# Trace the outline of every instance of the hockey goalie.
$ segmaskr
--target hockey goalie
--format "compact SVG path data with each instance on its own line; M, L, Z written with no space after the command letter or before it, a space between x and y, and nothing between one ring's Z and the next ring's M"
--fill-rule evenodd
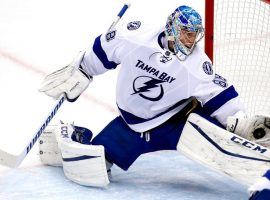
M200 163L210 168L224 173L240 181L249 184L262 175L270 166L270 117L266 114L247 117L236 90L233 85L229 84L222 76L215 73L210 60L204 52L197 44L204 37L204 30L200 16L195 10L188 6L180 6L168 17L166 25L158 27L147 25L140 21L134 21L117 26L116 28L97 37L86 51L79 54L70 65L51 74L46 77L40 91L56 99L64 93L67 100L74 101L84 92L94 77L107 71L112 70L121 64L117 82L116 97L119 116L114 119L99 133L94 134L86 128L70 124L61 123L48 127L40 139L41 160L44 164L62 166L67 178L79 184L90 186L106 186L109 182L108 174L112 165L116 165L126 171L139 156L145 153L166 150L175 150Z

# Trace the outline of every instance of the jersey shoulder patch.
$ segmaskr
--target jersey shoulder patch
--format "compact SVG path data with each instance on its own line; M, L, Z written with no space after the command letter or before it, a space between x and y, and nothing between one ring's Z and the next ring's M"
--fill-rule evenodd
M227 80L220 75L219 74L215 74L215 78L213 79L213 83L215 83L215 84L220 86L224 88L227 88L228 86Z
M141 22L139 21L131 21L133 22L129 22L127 25L127 29L130 30L130 31L139 29L141 25Z
M108 42L114 39L116 35L116 30L111 30L113 31L108 32L105 37L107 42Z
M192 75L201 81L212 81L214 78L215 71L212 65L212 63L203 50L198 46L196 46L193 51L192 54L189 55L185 62L188 70L192 73Z
M205 61L204 63L203 61L202 68L203 66L203 71L208 75L212 75L213 73L213 69L212 65L209 61Z

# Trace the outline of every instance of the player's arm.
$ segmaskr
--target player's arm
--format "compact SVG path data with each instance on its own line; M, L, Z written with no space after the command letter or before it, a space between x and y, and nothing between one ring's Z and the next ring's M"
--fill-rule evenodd
M225 78L215 73L213 69L209 60L205 59L197 65L199 66L196 75L199 82L192 95L197 98L197 99L201 104L205 113L210 116L218 120L222 124L224 128L227 126L227 119L229 116L233 116L237 113L244 113L244 109L241 103L237 92L233 85L230 85Z
M216 119L223 125L223 129L210 122L199 115L191 113L188 118L177 146L177 149L185 155L194 160L208 167L222 172L246 184L249 184L262 175L265 170L269 168L269 151L268 149L254 143L224 129L227 125L227 118L232 116L237 117L245 116L242 104L239 100L238 94L233 86L227 83L227 82L223 77L216 75L211 71L209 66L205 66L207 73L202 73L197 77L201 82L195 90L193 94L200 102L205 113Z
M234 86L227 83L226 79L216 73L215 76L212 80L208 77L205 78L197 89L197 99L201 102L204 109L210 116L216 119L225 127L230 131L247 139L254 142L266 147L270 147L270 116L264 115L256 115L252 117L247 117L243 106L239 99L239 96Z
M64 93L68 101L74 101L85 91L95 75L98 75L104 73L109 70L114 69L121 63L121 53L124 51L120 51L125 48L124 38L121 33L121 30L113 30L109 32L101 35L96 38L87 50L86 52L82 52L77 56L71 64L46 76L41 87L40 91L56 99L62 94Z
M215 94L211 98L206 100L203 106L208 113L213 117L217 119L227 130L256 143L269 148L270 146L270 116L266 114L262 115L255 115L248 118L246 114L243 106L240 101L239 96L233 85L227 84L226 80L219 75L215 75L215 77L213 81L214 85L209 84L208 91L212 89L211 94Z
M119 29L115 29L107 33L105 33L95 38L93 42L89 47L86 52L81 64L86 71L90 74L94 76L97 75L102 74L108 71L116 68L121 62L123 55L123 50L127 44L126 43L123 31L121 26L117 28Z

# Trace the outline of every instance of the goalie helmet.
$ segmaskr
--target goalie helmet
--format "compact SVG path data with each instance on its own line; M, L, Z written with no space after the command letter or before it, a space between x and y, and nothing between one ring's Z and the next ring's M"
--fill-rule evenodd
M193 8L186 6L180 6L168 17L165 29L165 33L168 41L172 41L173 43L173 48L174 52L177 56L179 59L179 53L186 55L183 57L186 57L191 54L194 48L199 41L203 38L204 34L204 29L202 25L202 21L201 17ZM194 34L193 37L192 44L187 46L187 45L183 43L180 38L183 36L187 38L189 34Z

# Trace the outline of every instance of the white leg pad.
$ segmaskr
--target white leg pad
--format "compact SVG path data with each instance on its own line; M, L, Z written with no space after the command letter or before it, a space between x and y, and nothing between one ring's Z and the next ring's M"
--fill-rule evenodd
M41 135L39 139L39 156L42 163L46 165L57 166L62 166L62 161L61 152L59 148L58 149L58 144L56 138L55 132L57 127L57 125L48 125L48 126Z
M62 132L61 137L56 139L58 139L58 143L62 153L63 164L63 168L65 176L69 179L79 184L87 186L104 187L110 183L108 177L105 159L104 147L100 145L86 145L75 142L71 140L70 135Z
M243 138L237 135L220 128L196 114L190 114L177 146L177 150L179 151L188 157L210 168L226 174L244 184L250 185L268 169L270 168L270 150L264 147Z

